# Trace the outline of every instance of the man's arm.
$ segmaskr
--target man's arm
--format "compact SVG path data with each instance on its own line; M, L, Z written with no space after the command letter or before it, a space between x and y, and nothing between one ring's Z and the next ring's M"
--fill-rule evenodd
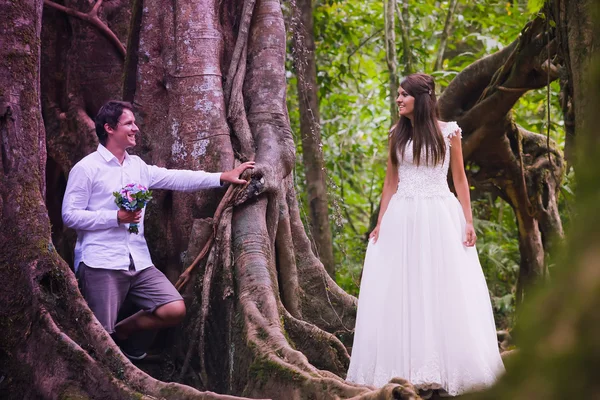
M209 188L222 186L220 181L221 173L208 173L204 171L180 170L163 168L152 165L148 165L149 179L149 189L164 189L182 191L192 191Z
M94 230L105 229L118 226L117 214L117 210L101 210L93 211L87 210L88 205L91 194L91 188L92 184L91 180L87 175L84 169L76 165L71 171L68 178L67 186L63 201L62 210L63 221L66 226L78 230Z
M150 179L149 188L160 189L166 189L184 191L190 191L221 186L221 182L226 182L238 184L244 184L247 182L238 177L247 169L253 169L255 162L250 161L241 164L232 170L220 173L208 173L203 171L177 170L168 169L150 165L147 166Z

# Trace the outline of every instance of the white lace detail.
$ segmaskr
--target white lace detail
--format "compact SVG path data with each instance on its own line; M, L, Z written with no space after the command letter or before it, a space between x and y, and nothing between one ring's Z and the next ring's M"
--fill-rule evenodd
M404 152L404 157L398 153L399 166L398 164L398 175L399 179L398 188L395 197L401 198L410 197L422 197L453 196L449 189L447 182L447 176L450 163L450 153L448 150L450 146L450 138L457 134L461 134L461 130L455 121L446 123L442 131L446 145L445 156L443 162L433 167L426 165L425 154L421 154L421 158L419 167L414 163L412 141L407 142Z
M442 389L452 396L455 396L474 391L482 390L493 385L497 378L498 373L505 368L501 365L497 365L495 371L491 369L488 365L481 365L482 369L474 373L468 369L458 369L447 371L437 356L433 356L425 363L416 368L410 370L408 376L401 371L394 369L390 371L384 370L381 365L376 365L372 363L366 369L364 365L355 371L351 368L348 373L348 380L355 383L381 387L388 383L392 378L400 378L407 379L417 389L426 390L431 389L435 390ZM411 360L411 364L419 365L419 363Z

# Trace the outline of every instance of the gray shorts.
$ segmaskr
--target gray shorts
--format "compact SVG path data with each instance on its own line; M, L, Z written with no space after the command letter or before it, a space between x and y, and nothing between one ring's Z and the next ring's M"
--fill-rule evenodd
M79 266L77 276L82 294L98 320L109 333L113 333L119 311L126 299L138 308L146 311L153 312L160 306L174 301L183 300L180 294L163 273L153 266L136 272L132 263L129 270L113 270L89 267L82 262Z

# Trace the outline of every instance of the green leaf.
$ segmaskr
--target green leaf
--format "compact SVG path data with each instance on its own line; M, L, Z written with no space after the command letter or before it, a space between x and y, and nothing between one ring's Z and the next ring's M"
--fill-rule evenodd
M545 0L528 0L527 5L528 12L531 14L535 14L539 12L542 8L545 2Z

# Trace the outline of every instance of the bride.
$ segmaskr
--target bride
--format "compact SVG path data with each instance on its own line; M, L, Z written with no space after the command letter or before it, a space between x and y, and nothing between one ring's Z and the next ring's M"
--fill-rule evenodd
M438 122L434 80L427 74L413 74L402 80L397 100L401 120L391 131L389 143L390 151L377 226L370 235L361 283L353 348L347 381L381 387L394 377L407 378L427 399L435 389L442 395L456 395L490 386L504 370L497 343L495 325L488 290L475 248L476 236L473 226L468 182L465 175L461 145L461 131L456 122ZM458 200L449 189L446 176L450 165Z

